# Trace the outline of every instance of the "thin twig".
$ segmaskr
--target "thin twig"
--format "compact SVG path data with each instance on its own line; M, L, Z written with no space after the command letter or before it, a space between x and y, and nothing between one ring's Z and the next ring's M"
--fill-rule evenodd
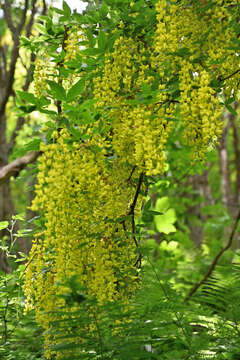
M139 247L139 245L136 239L135 232L136 228L135 227L135 209L138 198L143 180L143 173L141 173L139 177L139 178L136 191L135 194L132 204L130 206L130 210L127 214L131 216L131 220L132 228L133 238L137 248Z
M225 247L222 248L215 257L209 267L207 272L206 273L199 282L195 283L195 284L190 290L186 297L185 296L184 302L188 301L203 283L207 280L214 270L220 257L222 256L225 251L226 251L231 247L235 233L237 229L238 223L240 219L240 209L236 217L230 234L229 239Z
M62 43L62 50L65 50L66 44L66 42L68 38L68 28L65 24L64 26L64 33ZM58 100L57 100L56 105L57 107L57 111L59 115L62 113L62 101ZM63 67L64 63L64 58L58 62L57 65L59 68L59 69ZM58 84L62 85L62 80L60 77L58 80Z
M218 79L219 81L223 81L227 80L233 76L240 72L240 69L237 70L231 74L227 76L224 78L222 78L221 75Z
M134 166L133 167L129 176L127 180L125 181L130 182L131 179L135 170L136 170L137 166L136 165Z
M136 238L136 234L135 219L135 209L136 205L140 192L143 181L143 176L144 176L143 172L142 172L139 177L137 187L133 201L131 205L130 204L130 209L128 213L131 217L131 223L132 233L133 239L137 249L139 249L139 244ZM140 251L139 254L138 258L135 263L134 266L138 266L136 267L141 268L142 253Z

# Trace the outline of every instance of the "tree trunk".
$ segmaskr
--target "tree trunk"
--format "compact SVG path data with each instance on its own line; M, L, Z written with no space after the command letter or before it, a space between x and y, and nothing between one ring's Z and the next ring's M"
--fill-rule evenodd
M197 197L202 195L204 202L199 203L191 207L188 211L189 215L195 215L195 221L191 219L191 221L187 221L190 231L190 236L191 238L198 248L200 248L202 244L204 237L203 225L206 220L206 216L201 213L201 208L206 205L212 205L214 202L212 196L208 178L209 172L209 168L201 174L197 174L190 177L188 181L192 188L195 192ZM194 195L193 196L194 199Z
M17 67L16 67L19 56L19 50L20 36L24 35L29 38L32 32L35 16L41 9L37 5L37 0L30 1L26 0L21 8L15 2L8 0L4 0L2 4L3 17L6 27L5 31L8 31L12 39L11 43L1 43L0 50L0 82L1 86L0 91L0 170L8 165L10 155L16 143L16 138L25 121L24 117L19 117L10 138L7 142L7 128L6 123L7 105L10 98L15 97L14 84ZM8 178L4 178L4 182L0 186L0 221L10 220L14 212L14 202L11 194L10 179L10 172ZM22 85L22 90L27 91L31 81L32 63L29 67L25 66L27 72L21 75L26 79ZM27 252L29 248L28 240L24 239L18 239L19 249L23 252ZM0 253L0 268L6 271L10 270L6 260L5 254ZM47 9L45 0L42 0L42 16L46 13ZM8 231L0 231L0 241L3 236L9 236ZM15 11L17 7L19 11L19 18L15 18ZM26 165L23 161L23 164L18 164L20 171ZM16 222L14 232L16 233L18 229L18 225ZM35 59L32 54L31 63ZM1 40L4 33L0 35ZM14 175L18 176L15 170Z
M228 123L227 124L223 130L222 136L219 141L219 165L221 180L222 203L226 206L229 211L233 216L234 218L234 213L236 209L235 207L234 209L234 200L232 191L231 187L230 166L229 161L229 157L227 145L227 141L231 124L234 119L234 115L230 114L228 119Z

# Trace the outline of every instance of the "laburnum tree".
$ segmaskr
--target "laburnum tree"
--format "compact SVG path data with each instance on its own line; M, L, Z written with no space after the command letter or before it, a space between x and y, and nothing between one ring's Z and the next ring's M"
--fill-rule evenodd
M90 320L85 326L85 332L99 332L96 309L107 303L121 300L123 312L127 310L141 283L141 268L144 255L142 248L145 234L145 224L151 216L160 214L151 208L151 199L145 201L149 190L168 169L168 158L171 154L171 138L178 139L174 146L184 147L186 156L185 166L194 168L196 163L203 162L208 149L217 143L222 130L222 112L226 106L230 112L234 110L231 105L238 97L239 77L239 5L237 1L218 0L200 1L191 0L175 1L160 0L118 1L107 0L93 6L84 14L73 13L64 1L62 10L52 8L47 16L42 17L41 36L25 42L25 46L35 50L34 93L19 92L19 102L27 103L41 113L47 113L50 119L46 125L45 141L40 144L41 157L38 164L38 178L32 209L41 212L41 230L36 235L26 269L25 289L28 309L35 308L37 320L45 330L46 357L50 359L54 352L48 345L61 341L50 331L52 321L65 318L55 314L55 309L63 307L67 304L65 280L71 278L77 279L83 287L85 296L94 300L94 304L85 308ZM66 354L57 353L58 358L66 358ZM76 337L76 343L84 340L80 337Z

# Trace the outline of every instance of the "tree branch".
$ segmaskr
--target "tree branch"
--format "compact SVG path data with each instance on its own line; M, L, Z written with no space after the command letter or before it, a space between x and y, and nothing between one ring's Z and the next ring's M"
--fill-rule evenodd
M5 0L3 4L3 6L4 16L9 29L10 29L11 33L14 34L16 33L16 28L13 23L11 13L11 6L8 0Z
M231 247L235 233L237 229L238 223L240 220L240 209L236 217L227 243L225 247L223 247L215 257L209 267L208 270L201 280L198 282L192 287L187 295L184 300L185 302L189 300L202 284L207 280L214 270L220 257L222 256L225 251L226 251Z
M65 50L66 42L68 38L68 28L65 24L64 27L64 33L62 41L62 49ZM62 112L62 101L58 100L57 99L56 105L58 114L60 115ZM57 65L59 68L60 69L64 66L64 58L57 63ZM62 84L62 80L59 76L58 82L61 86ZM60 70L59 71L60 74Z
M141 172L139 177L137 187L132 204L130 205L130 209L128 213L131 217L131 221L132 233L133 239L137 249L138 247L139 249L139 245L135 235L136 231L135 222L135 209L136 205L140 192L143 181L143 176L144 176L143 172ZM138 265L138 263L140 268L141 266L141 264L142 254L140 253L135 265Z
M239 201L239 196L240 188L239 190L240 178L240 153L239 140L238 127L235 122L236 118L234 118L231 124L232 125L233 137L234 158L234 159L236 171L235 190L235 201L237 205Z
M26 37L29 38L32 32L32 27L34 22L34 18L37 12L37 10L36 6L37 0L33 0L32 3L31 15L28 23L26 29Z
M0 168L0 184L5 182L6 181L12 176L13 176L17 177L20 171L26 167L29 164L35 161L41 153L41 152L34 151L30 151L25 155L21 157L16 159L9 164Z
M26 16L28 8L28 0L25 0L25 3L23 13L20 22L16 28L13 24L11 14L11 6L9 0L5 0L3 8L4 9L4 13L6 17L7 24L12 34L13 41L13 45L11 54L10 67L6 77L6 82L7 86L4 90L4 93L2 101L0 105L0 118L4 114L7 102L13 91L13 86L16 67L17 60L19 55L19 39L24 26L26 21Z
M7 145L8 149L8 153L10 154L12 150L15 145L17 136L19 132L22 128L24 124L26 119L25 118L20 116L21 117L18 117L16 125L12 133L9 141ZM30 60L31 62L31 63L27 71L27 73L25 83L22 88L24 90L22 91L27 91L29 87L31 80L31 74L33 65L31 64L33 63L35 59L35 56L32 52Z
M223 78L221 77L223 76L219 76L218 80L220 81L224 81L227 80L233 76L240 72L240 69L237 70L231 74Z
M6 52L7 46L5 45L1 46L0 47L0 55L3 61L3 66L0 67L0 78L1 80L5 78L6 76L7 60L6 54L7 50Z
M42 1L43 5L42 13L40 14L45 15L47 12L47 5L45 0Z
M22 16L19 23L17 27L17 35L18 37L20 33L21 33L26 22L26 18L27 12L29 5L29 0L25 0L23 14L22 12Z
M143 180L143 173L141 173L139 177L139 178L136 191L132 204L130 206L130 210L128 214L129 215L134 215L134 213L137 201L140 191Z

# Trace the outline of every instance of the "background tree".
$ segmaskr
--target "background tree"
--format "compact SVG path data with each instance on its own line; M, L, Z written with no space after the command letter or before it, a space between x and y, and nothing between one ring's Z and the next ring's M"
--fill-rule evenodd
M46 13L46 4L44 0L41 7L40 7L36 0L29 1L27 0L21 3L7 0L2 2L1 30L0 39L1 44L0 49L0 80L1 84L0 95L0 220L9 220L15 212L14 207L14 203L11 191L10 180L11 176L17 177L23 168L36 159L38 153L30 152L23 157L20 157L14 160L11 157L16 144L16 140L19 133L27 121L28 117L23 115L20 116L14 115L14 105L16 102L15 84L18 83L18 89L22 88L24 91L28 90L31 80L33 67L34 55L27 57L25 53L20 51L20 40L21 36L30 37L32 33L36 15L40 12ZM20 239L19 244L22 251L27 252L30 244L24 239ZM4 255L2 252L0 267L9 272L9 267L4 259ZM5 235L3 230L1 236Z

